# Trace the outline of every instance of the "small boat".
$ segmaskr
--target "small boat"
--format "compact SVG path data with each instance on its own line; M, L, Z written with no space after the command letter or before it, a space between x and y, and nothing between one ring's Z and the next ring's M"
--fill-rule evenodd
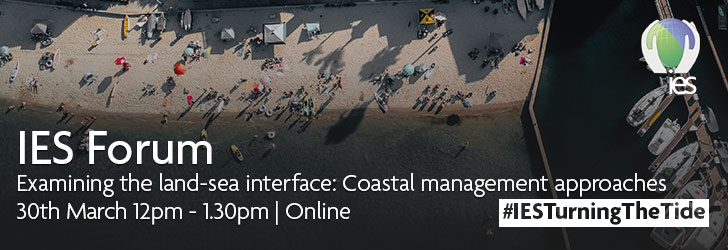
M192 17L191 12L188 8L186 11L182 13L182 15L180 23L181 27L185 30L188 31L191 29L191 25Z
M123 30L122 28L123 33L123 37L126 39L128 37L129 27L129 19L128 15L126 15L124 16L123 25Z
M436 64L437 63L433 62L430 67L430 68L426 70L424 77L424 79L427 79L431 76L434 71L434 69Z
M720 30L728 30L728 12L728 7L725 6L727 5L718 5L718 23L719 21L718 28Z
M682 245L680 249L701 250L715 249L713 247L717 242L721 240L726 230L726 224L725 217L719 209L718 211L714 211L709 214L709 226L707 227L696 228L693 232Z
M245 159L244 158L242 154L236 145L231 145L231 150L236 159L241 162Z
M13 83L17 76L19 69L19 62L16 62L16 66L15 67L11 73L9 79L9 83Z
M207 141L208 137L207 139L207 131L204 129L202 129L201 132L200 141Z
M519 13L524 20L526 20L527 16L527 7L526 0L516 0Z
M718 156L714 158L714 162L715 161L720 164L723 170L727 173L728 173L728 142L724 141L714 140L714 147L718 154Z
M719 130L719 125L717 121L716 117L712 109L708 106L706 106L706 121L708 129L711 133L717 133Z
M156 16L153 14L149 16L147 23L147 38L151 39L154 33L155 28L156 30L157 21L158 21Z
M669 186L668 191L676 181L681 180L687 172L695 160L699 147L698 142L693 142L677 150L668 156L668 157L656 170L652 178L656 180L666 180L667 185Z
M665 121L657 132L653 137L650 142L648 146L648 150L654 155L658 155L662 153L667 146L672 140L680 129L681 127L677 120L672 120L668 118Z
M681 238L682 239L686 231L686 228L680 227L671 227L667 228L654 228L650 235L654 241L664 248L671 249L675 248ZM675 199L708 199L708 187L703 184L701 180L693 180L695 181L688 182L678 193L675 197Z
M489 93L488 90L489 90L489 86L486 86L484 93L486 94L486 101L485 99L484 103L487 102L487 97Z
M160 30L160 35L166 28L166 19L164 13L161 13L157 23L156 28L159 32Z
M641 98L633 107L630 111L627 117L627 121L631 126L636 127L647 121L651 116L652 118L665 96L668 92L668 85L663 85L651 91Z
M498 90L496 89L494 90L489 93L488 94L486 98L485 103L488 103L492 101L496 96L498 92Z
M535 3L537 7L539 10L543 10L545 6L544 4L544 0L535 0Z

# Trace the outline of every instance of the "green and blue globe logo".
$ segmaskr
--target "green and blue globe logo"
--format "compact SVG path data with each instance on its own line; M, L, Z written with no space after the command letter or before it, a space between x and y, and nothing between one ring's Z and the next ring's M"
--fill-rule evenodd
M642 51L648 64L654 73L687 73L694 63L698 55L700 44L700 38L694 23L671 18L652 22L643 33L641 44L642 44Z

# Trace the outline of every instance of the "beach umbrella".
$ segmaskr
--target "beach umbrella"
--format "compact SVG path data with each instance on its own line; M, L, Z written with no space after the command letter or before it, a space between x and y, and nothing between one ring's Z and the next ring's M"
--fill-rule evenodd
M1 46L0 49L0 57L8 56L10 53L10 51L8 47L6 46Z
M47 28L48 28L46 24L42 23L37 23L32 27L31 32L33 34L47 34Z
M174 70L175 74L179 75L183 75L186 71L186 67L185 65L180 63L180 64L175 65Z
M286 39L286 23L279 23L275 24L265 24L263 28L263 39L266 44L284 44Z
M119 57L121 58L117 58L115 61L116 66L117 65L121 65L126 63L126 61L125 57Z
M253 89L258 92L262 92L265 88L264 85L260 84L261 83L257 83L255 84Z
M221 33L221 39L225 41L234 40L235 38L235 33L233 29L234 28L224 28Z
M260 82L265 85L269 85L271 83L271 79L268 75L264 76L260 78Z
M418 12L418 19L420 24L432 24L436 23L435 19L433 18L435 17L433 8L427 8L425 9L420 9Z
M310 37L313 38L316 34L320 33L320 25L317 21L317 23L306 23L304 26L304 27L307 31Z
M184 50L183 55L189 57L194 55L194 49L193 49L189 47Z
M402 69L404 74L408 76L411 75L415 72L414 66L411 64L406 64Z

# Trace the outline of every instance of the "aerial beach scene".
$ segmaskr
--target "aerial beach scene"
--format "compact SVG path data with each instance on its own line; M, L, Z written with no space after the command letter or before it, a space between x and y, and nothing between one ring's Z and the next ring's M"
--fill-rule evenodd
M724 175L728 174L728 133L718 125L728 114L728 88L723 71L728 65L728 32L720 28L722 1L614 1L586 14L576 1L535 0L461 1L102 1L0 0L0 54L4 58L0 70L0 125L8 132L0 133L2 162L9 167L0 187L2 221L16 229L8 235L31 248L74 244L74 235L83 234L88 248L109 246L123 248L345 248L642 249L724 249L728 246L727 207ZM498 226L498 199L567 199L562 192L493 192L480 199L467 192L435 193L244 193L120 193L113 199L129 203L140 200L194 208L204 201L234 201L251 204L298 201L311 205L348 206L356 213L349 221L287 221L278 226L255 220L243 226L193 218L152 226L130 220L111 225L100 221L19 221L14 218L19 200L46 200L48 193L16 193L16 175L117 177L128 173L150 179L162 174L185 179L198 174L210 179L240 176L285 178L296 173L335 179L354 173L363 178L406 176L411 173L432 178L611 178L668 179L668 192L611 192L586 194L585 198L604 199L710 199L711 228L511 228ZM88 152L88 131L109 131L101 142L145 140L210 142L215 163L211 165L156 166L151 155L143 155L144 163L118 166L103 158L89 166L87 154L77 154L67 166L19 166L18 131L71 131L72 137L63 140L80 152ZM640 51L639 37L650 22L673 18L695 22L700 38L700 55L689 73L696 78L697 93L682 96L669 93L667 77L653 73ZM111 199L73 192L53 195L53 202L93 202L110 205ZM53 147L39 156L48 158L64 151ZM47 241L25 241L40 233Z

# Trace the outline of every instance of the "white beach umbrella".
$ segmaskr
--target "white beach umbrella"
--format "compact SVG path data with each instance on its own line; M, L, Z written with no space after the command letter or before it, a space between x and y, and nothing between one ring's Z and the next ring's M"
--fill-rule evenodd
M187 56L193 56L194 54L194 49L193 49L189 47L184 50L184 55Z
M235 33L233 29L234 28L224 28L221 33L221 39L226 41L230 40L234 40L235 38Z
M10 53L10 51L8 47L6 46L1 46L0 49L0 57L8 56Z
M278 23L276 24L265 24L263 28L263 39L266 44L280 44L285 43L286 35L286 23Z

